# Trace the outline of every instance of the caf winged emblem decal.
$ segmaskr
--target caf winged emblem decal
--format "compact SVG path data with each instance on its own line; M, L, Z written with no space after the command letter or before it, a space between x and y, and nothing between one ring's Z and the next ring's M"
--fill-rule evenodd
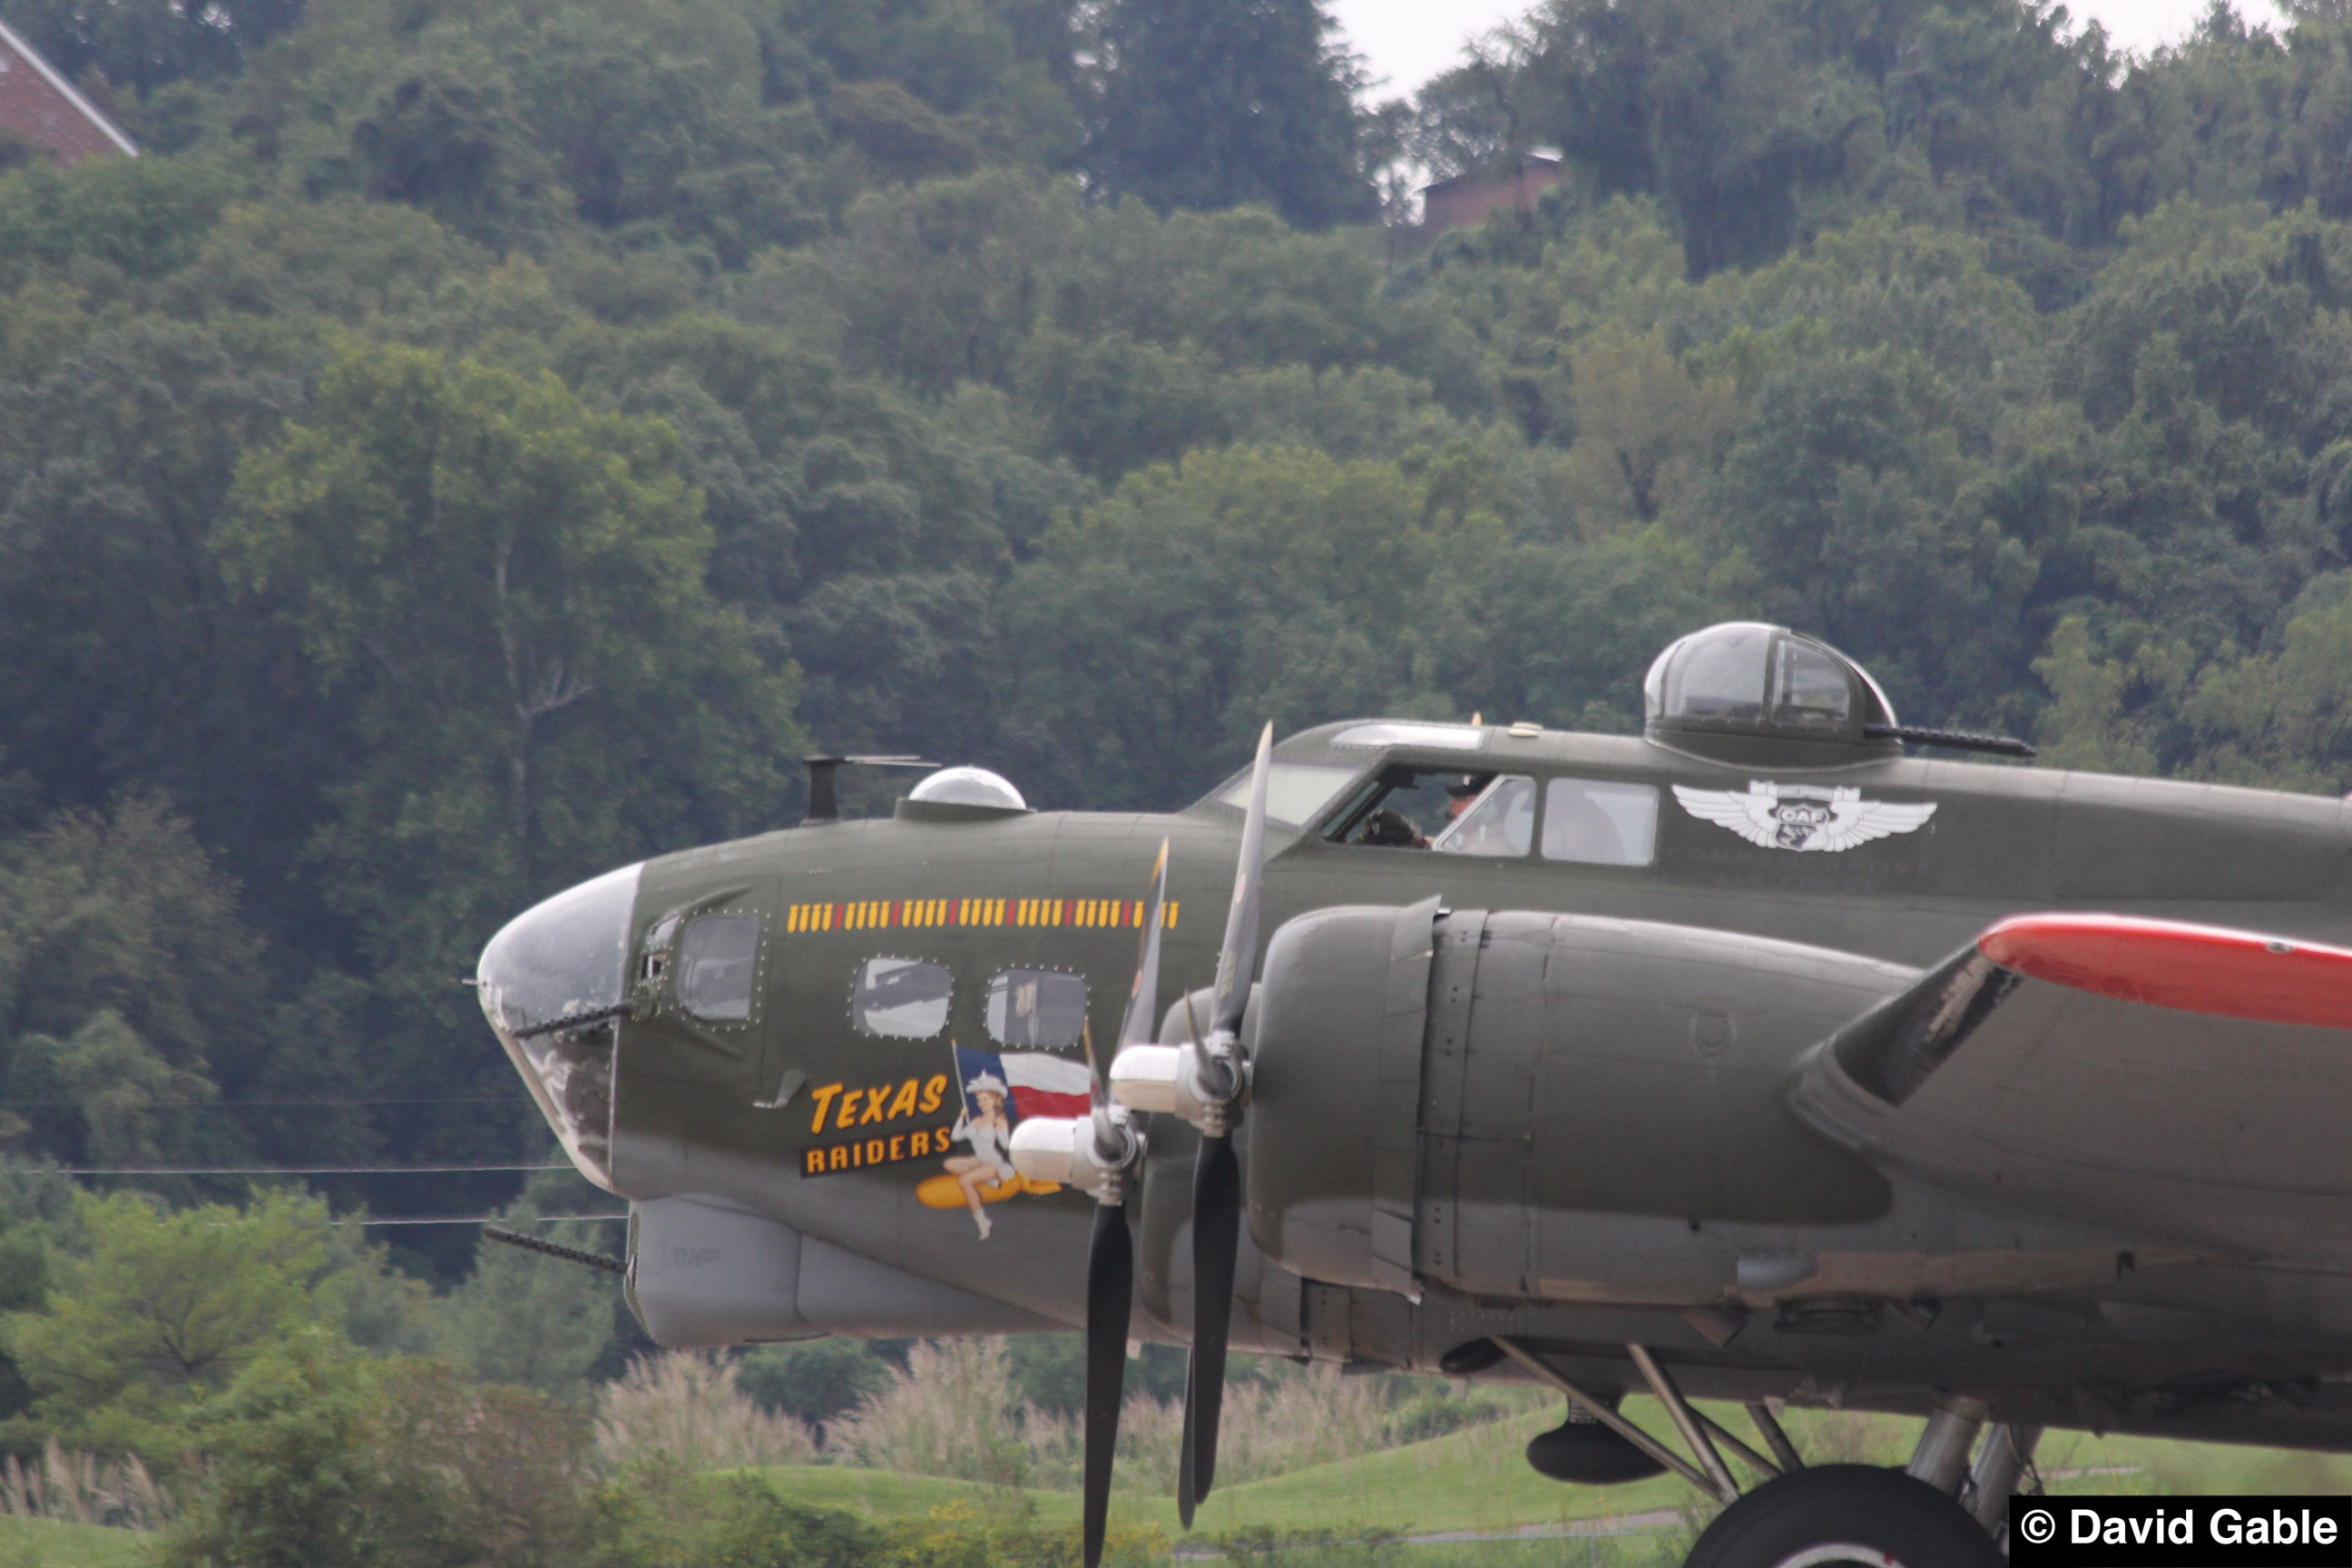
M1806 852L1840 852L1879 838L1916 830L1937 810L1935 803L1906 804L1862 799L1859 789L1751 781L1746 793L1674 786L1675 796L1692 816L1713 822L1763 847Z

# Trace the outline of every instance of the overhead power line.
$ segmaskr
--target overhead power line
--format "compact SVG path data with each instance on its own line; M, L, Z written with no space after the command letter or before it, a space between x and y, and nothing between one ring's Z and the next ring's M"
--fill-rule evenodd
M467 1096L390 1099L246 1100L153 1101L133 1106L106 1106L109 1115L126 1110L205 1110L278 1108L351 1108L458 1104L506 1105L520 1108L534 1104L528 1097L504 1096ZM0 1100L0 1109L85 1109L85 1102L63 1100Z
M385 1167L320 1166L313 1167L152 1167L127 1168L59 1167L22 1167L6 1173L19 1174L61 1174L80 1176L381 1175L403 1175L537 1172L572 1169L566 1162L545 1163L499 1163Z
M554 1224L579 1221L625 1221L629 1217L625 1213L590 1215L559 1215L532 1217L507 1215L451 1216L373 1217L338 1219L328 1222L337 1226L391 1226L454 1225L505 1225L521 1223Z

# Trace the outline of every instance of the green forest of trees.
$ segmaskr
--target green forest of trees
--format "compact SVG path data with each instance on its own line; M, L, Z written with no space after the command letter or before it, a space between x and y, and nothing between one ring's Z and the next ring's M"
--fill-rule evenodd
M457 979L500 921L553 889L642 855L796 820L803 749L883 748L1000 767L1045 806L1171 807L1233 766L1255 730L1379 710L1631 728L1645 660L1679 631L1734 615L1787 621L1864 659L1910 720L2032 735L2046 763L2342 791L2352 760L2352 6L2301 0L2279 16L2217 6L2179 47L2127 58L2056 5L2004 0L1548 0L1406 98L1376 103L1310 0L2 0L0 14L112 107L148 154L57 170L26 145L0 145L0 1150L20 1165L530 1163L548 1146ZM1422 246L1392 222L1412 185L1546 145L1570 174L1538 206ZM512 1197L519 1174L432 1185L320 1177L337 1208L469 1213ZM472 1267L470 1230L395 1232L397 1259L449 1285ZM145 1183L170 1205L237 1196L216 1182Z

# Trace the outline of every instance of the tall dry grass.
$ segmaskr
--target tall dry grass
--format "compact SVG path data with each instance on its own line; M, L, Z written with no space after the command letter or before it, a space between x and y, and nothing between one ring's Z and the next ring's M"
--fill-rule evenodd
M1034 1433L1052 1424L1021 1399L1013 1384L1007 1344L1002 1338L919 1342L909 1348L906 1370L893 1370L890 1385L865 1398L850 1415L828 1428L828 1446L871 1468L1007 1485L1054 1485L1059 1475L1058 1457L1041 1470Z
M1034 1405L1021 1394L1004 1339L918 1342L886 1386L827 1427L826 1457L869 1468L1000 1485L1069 1489L1079 1484L1084 1438L1078 1420ZM693 1470L811 1462L819 1458L813 1430L801 1420L764 1412L737 1384L733 1364L702 1353L668 1352L639 1358L600 1397L595 1426L598 1458L608 1470L657 1454ZM1234 1379L1227 1388L1219 1449L1219 1477L1241 1483L1384 1449L1424 1435L1428 1401L1399 1403L1386 1379L1342 1376L1335 1368L1267 1363L1257 1376ZM1181 1407L1139 1392L1128 1398L1120 1419L1121 1484L1164 1492L1174 1486L1182 1423ZM1486 1420L1504 1410L1480 1403L1468 1419Z
M1392 1447L1400 1441L1398 1413L1377 1378L1344 1376L1334 1367L1317 1365L1301 1368L1283 1367L1264 1380L1236 1380L1229 1383L1223 1405L1217 1462L1219 1482L1238 1484ZM1182 1426L1181 1405L1137 1394L1122 1406L1119 1441L1121 1477L1138 1486L1161 1491L1174 1488ZM1074 1486L1083 1451L1080 1423L1066 1420L1069 1476Z
M862 1466L1011 1485L1067 1489L1077 1486L1084 1455L1079 1420L1039 1408L1020 1397L1002 1339L919 1343L910 1350L908 1368L840 1424L830 1442ZM1420 1435L1414 1425L1426 1415L1393 1402L1383 1379L1343 1376L1334 1367L1271 1364L1259 1378L1234 1380L1226 1392L1219 1447L1219 1479L1241 1483L1391 1447ZM1118 1476L1121 1485L1164 1491L1173 1488L1183 1419L1181 1406L1139 1393L1129 1396L1121 1414Z
M700 1352L669 1351L635 1358L621 1378L602 1390L595 1422L596 1452L601 1464L617 1470L633 1460L656 1456L671 1458L691 1471L809 1462L816 1457L816 1444L811 1427L793 1417L764 1411L739 1385L732 1363Z
M51 1438L38 1462L26 1465L11 1455L0 1463L0 1515L145 1530L158 1529L174 1518L174 1507L167 1489L152 1477L136 1456L116 1458L64 1448Z

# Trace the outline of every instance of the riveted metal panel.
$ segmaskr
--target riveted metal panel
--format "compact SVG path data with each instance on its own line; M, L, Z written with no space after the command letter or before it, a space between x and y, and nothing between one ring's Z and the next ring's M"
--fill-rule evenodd
M1370 1244L1372 1281L1381 1288L1419 1299L1413 1248L1420 1154L1419 1108L1427 1029L1434 921L1439 918L1439 900L1433 897L1400 911L1391 933L1381 1036L1378 1056Z
M1307 1282L1302 1289L1302 1337L1307 1353L1314 1361L1344 1363L1354 1359L1354 1328L1351 1319L1351 1292L1343 1287Z
M1420 1131L1422 1174L1416 1206L1414 1268L1420 1278L1451 1281L1458 1266L1462 1215L1457 1199L1464 1152L1460 1134L1466 1080L1473 1004L1486 921L1486 910L1451 910L1434 921L1421 1079Z

